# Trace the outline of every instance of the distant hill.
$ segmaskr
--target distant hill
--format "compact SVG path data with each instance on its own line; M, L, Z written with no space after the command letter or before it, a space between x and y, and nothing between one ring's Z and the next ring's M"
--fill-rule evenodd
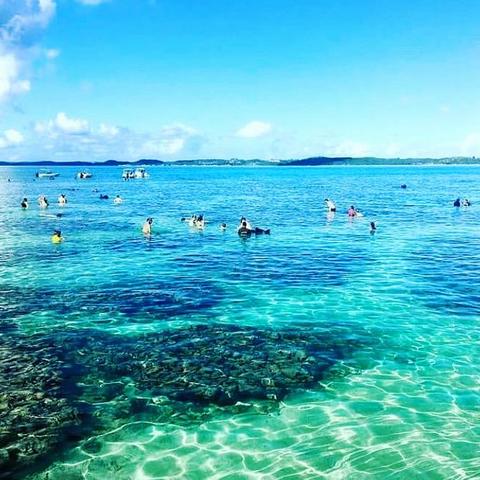
M65 162L41 161L29 162L25 161L19 162L0 162L0 166L14 166L53 167L66 166L86 167L101 166L123 166L127 167L146 166L162 166L166 167L183 166L304 166L358 165L385 165L389 166L402 165L458 165L463 164L480 165L480 159L472 157L419 158L399 158L391 159L372 157L355 158L351 157L327 157L319 156L300 159L279 160L271 161L259 159L202 159L167 161L152 159L142 159L132 162L124 162L112 159L100 162L89 162L81 161Z

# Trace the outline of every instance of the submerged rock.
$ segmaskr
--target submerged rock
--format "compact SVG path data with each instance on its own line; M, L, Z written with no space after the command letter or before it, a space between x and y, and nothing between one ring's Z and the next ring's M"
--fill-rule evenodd
M58 358L50 352L37 348L36 344L19 336L7 338L0 335L0 478L12 478L14 472L19 468L24 468L32 465L49 452L59 447L66 434L66 429L78 423L77 412L61 394L63 387L65 370Z
M164 396L172 400L225 405L232 405L239 401L258 399L281 399L293 389L314 387L331 366L345 357L354 346L354 342L332 338L310 332L287 330L275 330L223 325L200 325L159 333L151 333L131 337L109 336L93 331L72 337L68 332L62 342L71 346L66 358L69 362L80 363L89 371L90 376L110 382L126 376L133 380L139 390L150 390L157 396ZM100 398L103 394L99 388L97 393Z
M358 346L350 337L340 334L333 336L303 328L296 330L277 330L214 324L193 326L157 333L123 336L87 329L70 329L28 337L10 329L0 331L0 478L12 478L34 465L48 461L49 455L74 442L135 418L153 418L157 421L191 421L194 417L200 420L211 414L212 408L229 408L231 413L242 410L253 400L277 402L296 389L316 387L318 383L339 360L344 363ZM92 452L98 447L93 442L84 447Z

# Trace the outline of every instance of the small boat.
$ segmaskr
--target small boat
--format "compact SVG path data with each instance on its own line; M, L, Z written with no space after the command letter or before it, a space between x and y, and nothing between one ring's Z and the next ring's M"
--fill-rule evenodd
M60 173L52 172L51 170L47 170L43 169L37 172L36 172L35 176L38 178L48 178L52 179L60 175L58 174Z
M139 167L135 169L124 169L122 174L122 178L125 180L147 178L149 177L149 175L146 171L145 168Z
M79 179L87 179L92 178L92 173L86 170L78 172L77 171L76 178Z

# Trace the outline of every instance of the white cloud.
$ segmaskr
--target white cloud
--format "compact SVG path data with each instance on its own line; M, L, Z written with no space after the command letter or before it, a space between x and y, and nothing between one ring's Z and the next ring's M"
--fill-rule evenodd
M9 18L0 30L0 38L5 42L10 44L21 41L24 36L31 33L39 29L44 29L48 24L55 14L56 8L56 4L54 0L23 0L14 3L16 7Z
M63 112L59 112L54 120L54 124L56 128L65 133L70 134L81 134L88 133L89 129L88 121L82 119L74 118L70 118Z
M41 55L42 50L35 46L38 42L39 33L45 29L55 14L56 4L54 0L17 0L0 2L0 102L4 102L15 95L30 91L30 82L28 78L29 66L33 64L34 60Z
M23 143L24 139L23 135L18 131L13 129L9 129L4 131L2 135L0 135L0 148L5 148L17 145Z
M150 137L141 147L141 155L152 156L158 155L159 156L174 155L183 151L187 145L200 138L197 131L191 127L181 124L174 124L163 127L157 134Z
M2 53L0 49L0 102L13 94L20 93L30 90L30 84L28 80L22 79L20 77L20 63L13 53Z
M260 121L251 121L238 130L236 133L237 136L245 138L255 138L264 136L271 132L272 129L272 125L268 123Z
M70 135L84 135L89 133L90 129L88 121L83 119L77 118L69 117L63 112L59 112L54 119L47 122L39 122L35 124L34 130L39 134L46 134L53 138L63 134Z
M161 159L194 158L199 151L205 140L195 128L179 123L167 125L153 133L138 133L127 128L100 122L97 127L85 119L69 117L65 112L59 112L53 119L36 123L31 141L24 148L30 159L44 158L53 154L56 160L105 160L111 158L126 161L136 160L140 158L157 158Z
M99 134L108 137L114 137L118 135L120 131L118 127L110 125L103 123L101 123L99 127Z

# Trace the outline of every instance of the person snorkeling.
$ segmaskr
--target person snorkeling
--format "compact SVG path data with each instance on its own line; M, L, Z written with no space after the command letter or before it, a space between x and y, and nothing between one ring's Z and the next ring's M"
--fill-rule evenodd
M52 236L51 237L51 242L55 244L58 244L64 241L64 238L63 238L60 230L55 230Z

